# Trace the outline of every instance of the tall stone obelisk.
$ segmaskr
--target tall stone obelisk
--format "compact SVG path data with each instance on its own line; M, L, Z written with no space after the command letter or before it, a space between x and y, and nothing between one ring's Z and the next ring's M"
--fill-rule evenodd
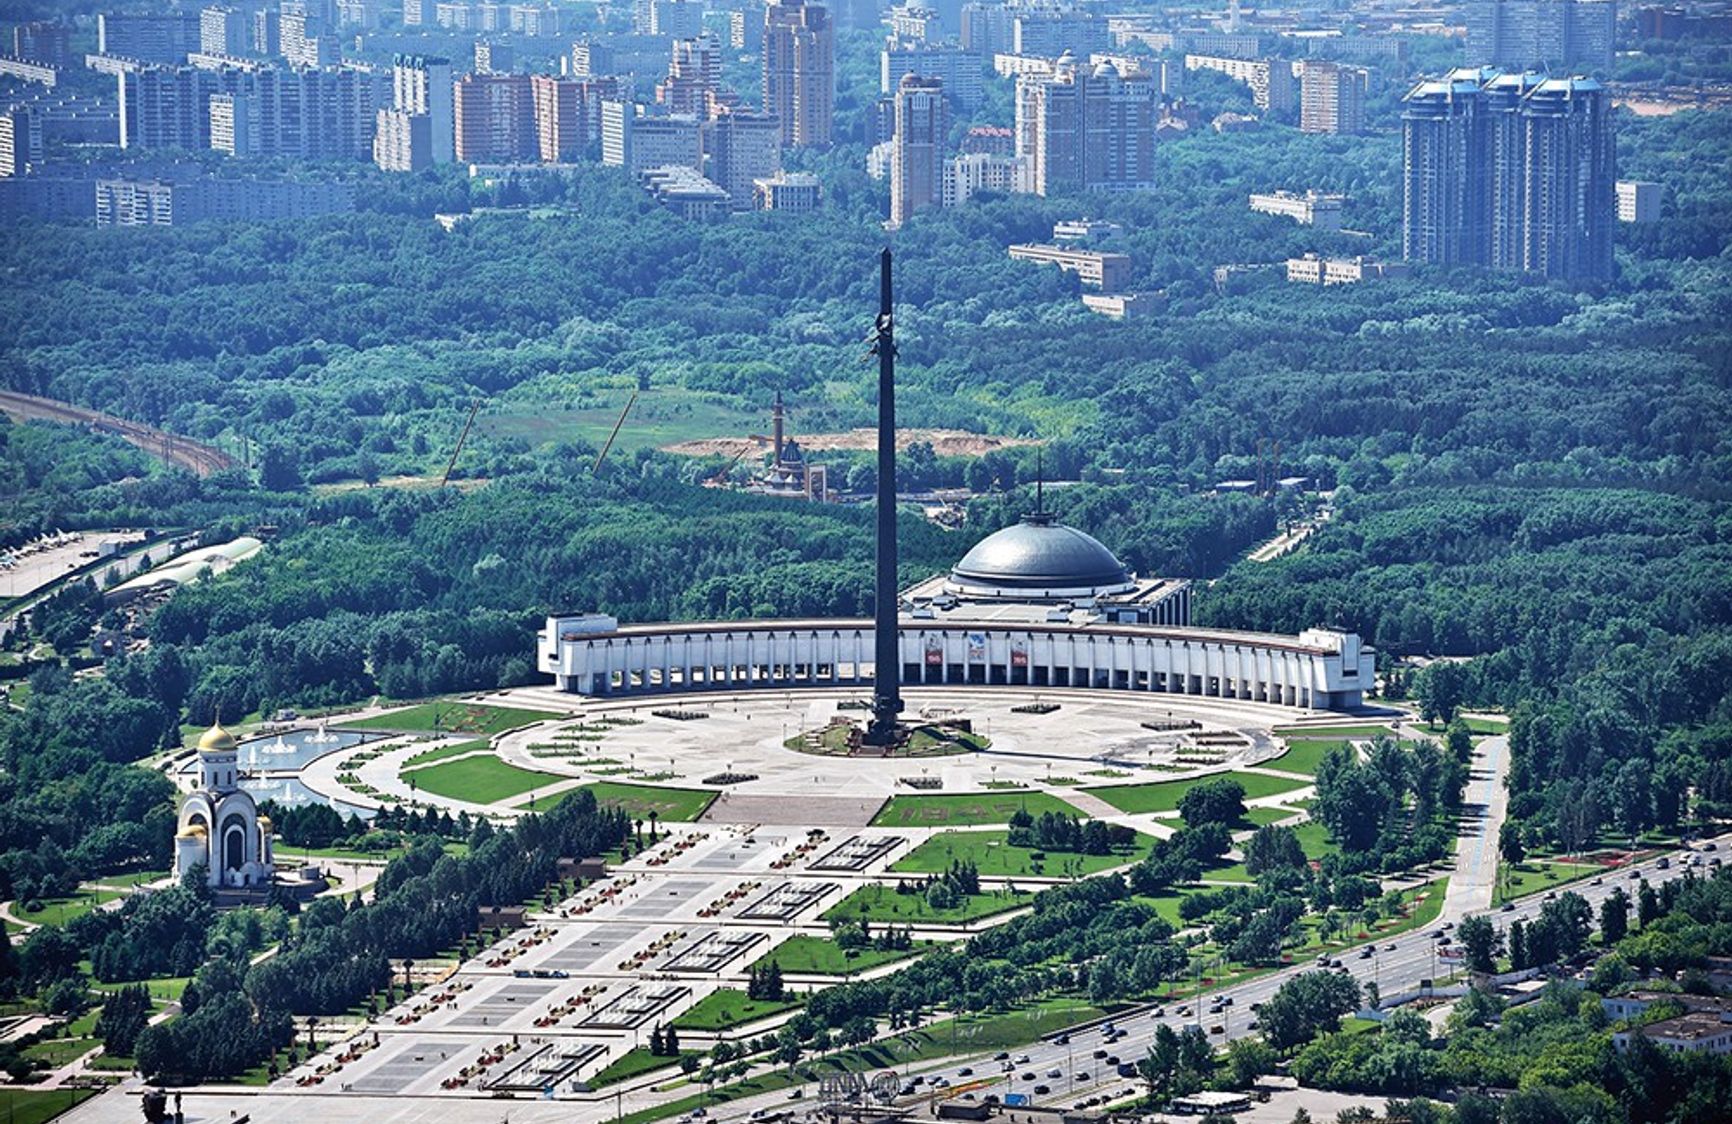
M899 691L898 594L896 524L896 468L893 317L892 312L892 254L886 247L880 255L880 307L874 333L872 350L879 360L878 448L876 505L875 638L875 671L872 716L864 739L871 745L890 746L897 742L898 719L903 706Z

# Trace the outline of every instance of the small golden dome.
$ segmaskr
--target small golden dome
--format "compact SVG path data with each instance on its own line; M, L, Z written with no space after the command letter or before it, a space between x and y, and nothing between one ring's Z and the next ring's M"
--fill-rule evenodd
M177 833L176 838L204 838L207 834L205 829L202 824L193 823L183 830Z
M198 750L202 753L234 752L238 745L233 736L219 722L203 733L198 742Z

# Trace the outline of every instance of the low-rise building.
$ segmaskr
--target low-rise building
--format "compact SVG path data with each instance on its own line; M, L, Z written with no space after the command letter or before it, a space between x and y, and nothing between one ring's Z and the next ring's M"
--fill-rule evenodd
M1293 218L1299 225L1312 225L1320 229L1333 231L1341 228L1344 196L1321 194L1312 189L1302 194L1282 190L1271 193L1254 193L1249 196L1250 209L1255 212Z
M1684 1015L1613 1034L1613 1046L1619 1053L1627 1052L1637 1037L1644 1038L1658 1048L1675 1052L1702 1052L1720 1055L1732 1054L1732 1024L1725 1021L1715 1012L1691 1012Z
M1088 310L1113 319L1132 319L1152 315L1166 306L1163 294L1152 292L1127 292L1123 293L1083 293L1080 300Z
M180 225L201 221L261 221L305 218L354 211L352 186L337 182L285 180L281 181L201 179L178 182L116 179L98 181L95 186L95 217L97 226Z
M1109 221L1084 218L1055 222L1053 229L1053 239L1055 243L1070 245L1099 245L1113 243L1122 238L1124 231L1122 225Z
M1131 279L1131 260L1128 254L1114 252L1103 252L1072 249L1054 245L1030 244L1013 244L1008 249L1010 258L1056 265L1062 270L1076 273L1084 284L1092 285L1108 292L1120 289Z
M960 206L982 191L1003 194L1030 193L1032 188L1028 161L1021 157L983 153L965 153L946 160L942 170L941 205L945 207Z
M1382 262L1363 256L1347 258L1324 258L1312 252L1301 257L1286 260L1288 282L1329 285L1358 283L1365 280L1391 278L1406 276L1410 272L1406 263Z
M640 176L640 180L656 201L687 220L715 221L726 217L732 208L732 202L728 192L693 168L682 164L672 164L645 169Z
M783 170L770 177L755 179L754 184L754 201L758 210L805 212L817 210L821 206L822 196L821 182L814 174L799 172L790 172Z

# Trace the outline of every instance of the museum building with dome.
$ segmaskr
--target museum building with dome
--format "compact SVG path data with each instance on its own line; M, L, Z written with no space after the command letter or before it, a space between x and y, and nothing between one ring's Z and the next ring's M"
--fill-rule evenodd
M174 845L174 875L178 880L200 863L207 867L207 883L215 890L236 893L267 891L272 885L274 873L271 820L259 812L254 797L239 786L239 749L235 738L218 723L202 734L197 744L198 775L195 789L182 796Z
M1186 580L1139 577L1095 538L1039 511L982 539L951 569L901 592L898 609L900 682L909 686L955 684L1089 689L1239 699L1318 709L1352 710L1373 684L1375 653L1353 633L1319 627L1288 635L1190 628L1191 586ZM594 696L871 685L874 671L873 621L866 619L761 620L623 625L603 613L549 616L537 643L537 667L565 691Z

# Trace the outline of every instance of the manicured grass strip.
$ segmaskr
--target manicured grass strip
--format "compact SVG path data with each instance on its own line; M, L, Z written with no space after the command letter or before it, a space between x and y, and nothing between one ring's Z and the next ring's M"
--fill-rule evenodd
M44 1124L102 1091L98 1089L65 1087L60 1089L42 1091L34 1090L0 1089L0 1111L9 1124Z
M440 748L431 749L413 756L404 763L403 770L412 769L474 752L487 750L489 746L488 742L481 740L472 740Z
M1509 726L1508 720L1497 718L1463 717L1461 719L1473 735L1478 736L1498 735L1508 732ZM1433 722L1429 723L1416 724L1418 728L1431 734L1440 736L1447 732L1447 724Z
M785 1067L768 1074L717 1088L711 1096L699 1093L623 1116L616 1124L643 1124L682 1115L699 1106L723 1103L812 1083L826 1074L840 1072L870 1072L897 1068L951 1056L1024 1046L1063 1028L1102 1017L1107 1012L1072 998L1057 998L1004 1014L940 1021L925 1028L851 1050L842 1051L800 1064L792 1076Z
M992 824L1007 824L1018 809L1025 809L1036 818L1047 812L1083 817L1081 810L1055 796L1040 791L1019 790L969 794L906 795L893 797L872 820L873 825L899 827Z
M1595 863L1580 863L1557 860L1530 860L1512 866L1500 860L1498 882L1494 894L1494 904L1499 904L1606 872L1606 867Z
M723 987L705 997L691 1008L673 1020L673 1025L680 1030L709 1031L717 1032L731 1029L801 1006L800 1001L793 999L774 1001L749 999L744 991Z
M24 905L14 905L13 912L17 917L26 922L39 925L63 925L90 912L98 906L121 897L123 892L113 890L85 890L74 895L37 900L42 909L33 911Z
M1262 763L1263 767L1309 776L1313 776L1326 756L1350 744L1344 740L1295 740L1289 742L1286 751L1279 757Z
M1252 826L1259 827L1271 825L1289 819L1298 814L1296 809L1280 806L1258 806L1247 809L1245 816L1241 817L1241 826L1247 823Z
M647 820L651 811L655 812L659 822L694 822L700 817L717 795L714 791L606 781L602 781L581 787L594 793L599 803L620 806L635 819Z
M459 702L433 702L419 705L369 718L341 723L342 728L350 729L416 732L468 733L482 735L496 734L541 720L561 717L551 712Z
M676 1065L681 1058L668 1055L654 1055L645 1047L635 1047L615 1060L587 1080L591 1088L598 1088L634 1078L658 1070ZM681 1051L681 1055L695 1054L695 1051Z
M489 755L464 758L405 772L401 777L417 790L478 804L490 804L568 779L562 775L526 770Z
M1365 739L1394 733L1389 727L1379 724L1363 725L1353 725L1277 727L1271 732L1285 739L1308 740L1326 739L1335 740L1346 738Z
M1190 780L1157 782L1149 784L1094 787L1085 790L1128 814L1141 814L1171 812L1178 808L1185 792L1194 785L1206 780L1228 779L1236 781L1244 787L1247 800L1273 796L1307 786L1305 781L1259 774L1235 771L1221 774L1212 774Z
M841 976L864 971L884 964L919 955L934 942L917 941L911 949L883 950L872 948L844 949L833 940L806 934L798 934L763 955L754 966L765 969L773 961L785 973Z
M956 861L973 862L981 875L1006 877L1091 875L1129 863L1147 854L1155 842L1153 837L1139 832L1132 846L1104 855L1087 855L1070 852L1050 851L1009 845L1007 830L943 832L934 835L890 867L893 872L922 873L941 873Z
M1031 901L1034 894L1027 892L991 891L966 897L959 905L946 909L934 909L920 893L898 894L893 887L871 884L862 887L823 914L821 920L855 919L873 922L923 923L963 923L1017 908Z

